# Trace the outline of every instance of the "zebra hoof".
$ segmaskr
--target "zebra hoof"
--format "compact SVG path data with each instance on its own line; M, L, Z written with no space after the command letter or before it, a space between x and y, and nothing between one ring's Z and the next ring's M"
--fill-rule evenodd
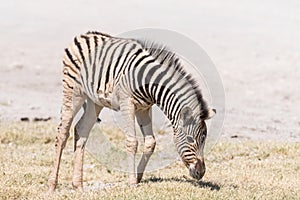
M72 183L73 189L80 192L83 192L83 188L82 183Z
M55 186L51 187L49 187L48 192L47 190L46 195L50 195L49 196L53 195L53 194L55 190Z
M131 186L137 185L138 181L137 178L129 178L129 185L133 185Z
M143 175L143 173L138 173L137 176L137 184L140 183Z
M54 192L56 188L57 182L57 180L53 181L53 179L49 179L48 182L48 186L49 188L47 192L47 195L52 195Z

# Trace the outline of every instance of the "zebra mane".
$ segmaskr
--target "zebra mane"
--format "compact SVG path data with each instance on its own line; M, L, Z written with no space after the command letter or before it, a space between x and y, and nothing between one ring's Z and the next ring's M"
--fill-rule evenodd
M109 37L113 37L111 35L104 33L96 31L90 31L86 32L86 35L90 35L89 34L93 35L97 35Z
M187 73L183 66L179 57L167 47L163 45L153 42L146 40L137 40L137 42L141 44L143 48L149 52L156 60L162 64L166 65L166 66L174 68L180 75L183 78L191 85L195 93L195 94L200 106L200 112L201 110L200 117L201 119L205 119L208 115L208 109L207 104L204 100L201 91L197 82L191 75L191 74Z

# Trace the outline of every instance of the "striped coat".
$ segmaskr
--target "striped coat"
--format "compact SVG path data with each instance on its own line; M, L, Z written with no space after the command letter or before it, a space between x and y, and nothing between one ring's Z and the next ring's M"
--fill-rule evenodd
M203 154L203 149L207 132L204 120L211 118L216 111L208 108L196 83L185 71L179 59L176 55L165 48L156 44L132 39L117 38L109 35L97 32L88 32L88 33L75 37L73 42L65 51L63 62L63 100L61 122L56 140L57 153L53 171L49 180L50 191L53 191L56 185L61 154L69 134L69 129L74 116L86 101L86 106L84 114L75 127L75 166L73 180L74 187L82 190L82 163L84 147L91 129L103 107L121 111L125 124L124 131L126 138L126 147L128 154L129 183L136 183L140 182L147 163L155 148L155 138L152 131L151 106L155 104L161 109L172 123L174 131L174 142L185 165L189 168L192 177L199 179L204 175L205 169ZM135 116L139 124L145 139L144 152L141 160L136 168L134 161L137 145L137 140L135 135L134 122Z

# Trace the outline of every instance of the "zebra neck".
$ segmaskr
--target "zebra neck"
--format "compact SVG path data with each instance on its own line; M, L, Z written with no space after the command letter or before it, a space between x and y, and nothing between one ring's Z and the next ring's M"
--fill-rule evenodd
M187 107L191 108L194 112L195 113L200 113L200 107L199 102L197 98L196 92L194 90L193 86L186 82L184 78L180 80L170 80L171 84L161 85L163 86L158 85L157 87L160 87L158 91L159 91L157 95L155 100L156 104L164 113L170 121L174 129L178 129L179 122L180 118L180 112L182 108Z

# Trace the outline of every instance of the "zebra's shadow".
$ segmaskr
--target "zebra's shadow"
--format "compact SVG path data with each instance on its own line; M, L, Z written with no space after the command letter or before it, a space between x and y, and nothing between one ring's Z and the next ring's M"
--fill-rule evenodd
M156 183L154 182L174 182L185 183L189 183L194 186L196 187L207 188L211 190L215 190L219 191L220 189L220 185L207 181L199 181L191 179L185 178L168 178L154 177L150 177L152 178L145 179L141 182L149 183L150 182Z

